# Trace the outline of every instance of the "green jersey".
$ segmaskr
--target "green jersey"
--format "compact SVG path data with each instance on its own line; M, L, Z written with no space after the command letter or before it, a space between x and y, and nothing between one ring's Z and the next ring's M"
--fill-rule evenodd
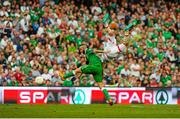
M86 65L81 66L80 68L82 72L82 73L87 74L92 74L94 78L95 81L98 82L102 82L103 78L103 69L102 65L101 60L93 51L92 49L86 49L86 58L88 62L88 64ZM72 71L64 75L64 78L66 78L70 77L74 75L74 74Z
M172 37L172 33L171 32L167 32L166 31L162 32L162 33L165 38L166 39L170 39Z
M101 60L93 51L92 49L86 49L86 55L87 61L88 61L90 65L102 65Z
M73 85L72 81L70 80L66 80L63 82L63 86L68 87L72 87Z
M90 38L94 38L94 30L90 29L89 31L88 29L89 35L88 37Z
M117 70L117 72L116 70L117 74L120 74L122 69L124 69L124 66L122 65L120 65Z
M88 64L80 67L82 72L82 73L89 74L93 74L94 80L97 82L102 82L103 78L103 69L102 65L101 60L93 51L92 49L86 49L86 57Z
M170 80L172 80L172 77L169 75L165 76L167 77L161 77L161 82L162 82L164 87L167 85L167 81Z
M13 81L9 81L8 83L7 81L7 86L18 86L18 82L17 81L11 82Z
M81 37L76 39L76 44L77 42L78 47L80 47L82 42L83 42L83 39Z
M22 66L22 69L21 69L24 73L24 74L28 75L30 73L31 69L29 66Z

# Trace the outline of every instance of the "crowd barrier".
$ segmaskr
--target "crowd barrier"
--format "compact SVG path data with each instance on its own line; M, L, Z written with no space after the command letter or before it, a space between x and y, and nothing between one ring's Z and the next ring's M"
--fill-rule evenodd
M85 104L106 103L103 93L100 91L98 87L0 87L0 104L50 104L54 103L65 104ZM107 89L111 97L116 104L180 104L180 88L150 88L140 87L126 88L115 88L107 87Z

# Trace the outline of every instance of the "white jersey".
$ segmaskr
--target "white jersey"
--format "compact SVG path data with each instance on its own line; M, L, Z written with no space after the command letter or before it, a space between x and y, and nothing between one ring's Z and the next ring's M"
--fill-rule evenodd
M108 34L107 38L109 38L109 41L107 42L112 43L116 45L117 44L115 36L109 36Z
M103 55L103 59L107 59L108 60L109 59L116 58L120 53L125 52L126 48L127 47L123 44L121 44L117 45L110 42L104 42L104 50L107 51L111 51L108 53L104 53Z

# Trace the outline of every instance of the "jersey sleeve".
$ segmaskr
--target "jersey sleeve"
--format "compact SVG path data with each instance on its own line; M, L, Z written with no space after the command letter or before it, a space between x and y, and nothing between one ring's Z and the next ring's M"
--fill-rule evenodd
M94 53L93 50L94 49L89 48L87 49L86 50L86 54L87 56Z

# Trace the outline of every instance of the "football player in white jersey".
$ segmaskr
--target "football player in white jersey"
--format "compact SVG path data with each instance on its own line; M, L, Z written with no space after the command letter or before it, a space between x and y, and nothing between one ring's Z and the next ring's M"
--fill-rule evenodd
M109 61L115 58L118 58L120 54L123 54L121 53L126 52L126 47L123 43L121 44L117 44L116 39L114 33L114 31L110 29L108 29L108 33L106 37L105 36L105 41L103 43L104 47L104 51L109 51L107 52L102 54L102 60L105 61L103 60L107 61L105 60Z
M109 41L104 41L106 42L103 42L104 47L104 51L109 51L107 52L102 54L102 59L103 61L106 60L108 61L114 59L114 58L118 58L119 55L125 52L126 52L126 46L123 44L115 44Z

